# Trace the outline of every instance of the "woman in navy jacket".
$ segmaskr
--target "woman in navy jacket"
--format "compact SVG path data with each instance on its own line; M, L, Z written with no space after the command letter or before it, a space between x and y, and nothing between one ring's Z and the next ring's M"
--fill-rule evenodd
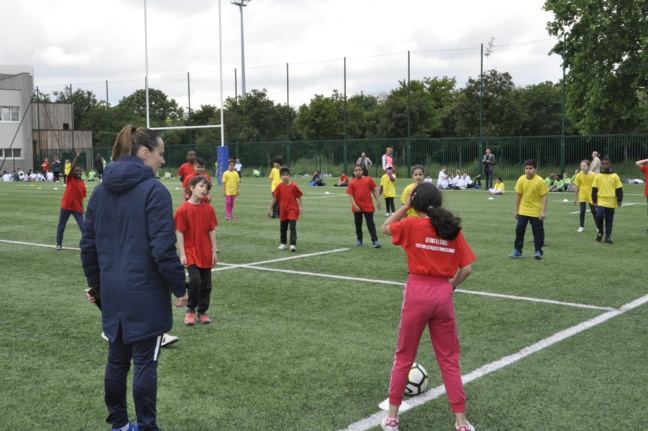
M107 420L114 429L138 430L128 419L126 393L127 378L131 360L134 364L133 395L139 431L158 430L156 419L157 363L163 334L172 328L172 292L178 299L173 305L184 307L187 301L184 270L176 251L175 226L170 192L155 178L158 169L164 162L164 142L150 129L127 126L118 135L113 149L112 160L105 168L103 182L96 187L89 201L80 244L82 264L89 286L100 286L103 330L109 340L108 361L105 374L105 400L109 414Z

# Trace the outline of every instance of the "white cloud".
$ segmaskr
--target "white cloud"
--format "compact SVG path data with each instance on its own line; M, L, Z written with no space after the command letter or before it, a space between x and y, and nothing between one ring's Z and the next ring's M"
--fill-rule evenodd
M286 103L286 63L290 64L290 103L296 105L307 102L314 93L330 95L333 89L343 90L343 58L347 58L347 90L349 94L390 90L407 77L407 51L411 51L412 79L428 76L456 76L459 85L479 73L479 46L495 37L495 50L488 60L489 66L504 71L512 70L514 80L523 84L559 79L561 60L546 55L551 47L545 27L551 16L541 10L544 0L510 0L435 2L412 0L405 2L382 0L252 0L244 11L247 90L267 88L270 97L279 103ZM112 104L143 85L145 73L144 10L143 1L117 0L109 2L32 0L15 3L0 15L0 26L11 41L0 52L0 64L34 66L37 86L56 91L71 83L95 92L99 98L106 98L105 82L109 81L109 98ZM163 91L183 105L187 104L187 72L191 74L192 108L204 104L219 104L219 32L222 36L222 48L224 97L234 97L234 68L238 73L238 91L241 92L240 9L226 0L221 0L222 30L218 26L218 2L213 0L147 0L148 58L150 85ZM527 45L519 43L546 40Z

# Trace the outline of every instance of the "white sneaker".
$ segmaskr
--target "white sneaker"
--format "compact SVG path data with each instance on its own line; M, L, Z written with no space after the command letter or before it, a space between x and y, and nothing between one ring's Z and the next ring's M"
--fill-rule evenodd
M296 252L296 246L294 245L290 245L290 251L292 252Z
M280 247L279 245L278 250L285 250L287 248L286 244L280 244Z
M388 212L385 214L385 217L389 217L391 214L392 213Z
M390 419L388 423L388 416L385 416L381 423L381 428L385 431L398 431L398 423L397 419Z
M579 227L577 231L577 232L581 233L579 232L584 232L584 227Z
M109 339L108 338L102 330L101 337L101 338L108 342L109 342Z
M177 342L180 339L176 336L173 336L167 333L166 332L163 336L162 340L161 347L166 347L171 345Z
M459 427L455 422L455 427L456 431L475 431L475 429L469 422L467 426L463 426Z

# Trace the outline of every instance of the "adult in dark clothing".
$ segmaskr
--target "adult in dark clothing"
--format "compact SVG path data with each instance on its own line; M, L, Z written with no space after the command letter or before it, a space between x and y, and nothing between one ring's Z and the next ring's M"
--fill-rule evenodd
M54 181L58 182L59 181L60 171L61 162L58 156L54 156L54 159L52 163L52 168L54 177Z
M103 163L103 159L100 153L97 153L96 158L94 164L95 170L99 179L101 180L103 175L104 167Z
M493 167L496 163L494 154L491 154L491 150L487 148L484 155L482 160L484 172L485 182L485 190L488 190L493 187Z
M103 330L109 341L108 360L105 373L105 401L109 414L106 421L116 430L126 426L128 430L150 431L158 430L156 418L157 372L158 357L164 333L172 328L171 293L179 299L173 304L178 307L186 307L187 299L184 269L177 254L172 202L170 193L155 177L158 169L164 162L164 142L150 129L127 126L118 135L113 149L112 162L105 169L103 182L96 187L88 203L80 244L82 265L89 286L100 286L102 321ZM127 409L127 381L131 360L134 365L133 396L137 417L137 427L129 421Z

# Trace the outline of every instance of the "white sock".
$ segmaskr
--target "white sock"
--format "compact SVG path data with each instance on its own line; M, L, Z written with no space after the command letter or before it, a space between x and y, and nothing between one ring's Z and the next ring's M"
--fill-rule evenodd
M122 431L128 431L130 428L130 423L127 423L127 424L119 429Z

